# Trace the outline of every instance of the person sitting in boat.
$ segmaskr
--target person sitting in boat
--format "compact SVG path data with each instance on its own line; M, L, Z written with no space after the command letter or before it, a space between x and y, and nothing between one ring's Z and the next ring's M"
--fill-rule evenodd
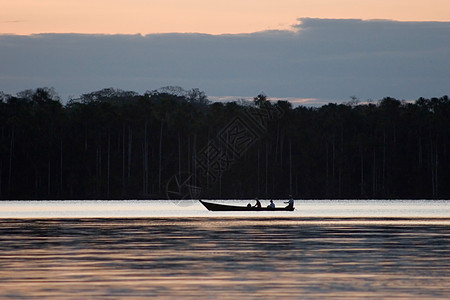
M290 209L294 208L294 198L293 200L292 195L289 195L290 199L286 202L283 203L287 204L289 204L285 207Z
M254 199L256 200L256 202L254 206L252 207L257 208L261 208L261 204L259 200L257 199L259 198Z
M267 208L272 209L276 208L275 207L275 205L273 201L274 200L270 200L270 203L267 207Z

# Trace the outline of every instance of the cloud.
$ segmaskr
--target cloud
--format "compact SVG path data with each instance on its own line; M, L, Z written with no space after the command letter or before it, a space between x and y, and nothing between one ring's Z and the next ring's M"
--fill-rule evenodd
M69 95L77 95L110 86L140 92L170 85L178 85L188 89L197 87L212 96L223 97L233 95L254 96L262 92L273 98L318 99L328 99L333 102L346 101L353 95L361 99L377 99L388 96L404 99L448 95L450 79L450 22L400 22L384 20L343 20L302 18L292 31L266 31L249 34L221 35L193 34L112 35L58 34L43 34L27 36L0 35L0 90L10 93L41 86L53 86L65 98Z

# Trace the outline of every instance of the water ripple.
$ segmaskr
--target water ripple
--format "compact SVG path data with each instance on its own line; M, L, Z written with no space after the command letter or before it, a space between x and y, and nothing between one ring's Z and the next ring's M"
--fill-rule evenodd
M450 292L448 285L450 281L450 234L449 219L291 218L228 218L206 218L70 219L0 219L0 299L102 299L146 299L150 297L206 299L227 298L293 298L314 299L331 297L338 298L364 298L447 299Z

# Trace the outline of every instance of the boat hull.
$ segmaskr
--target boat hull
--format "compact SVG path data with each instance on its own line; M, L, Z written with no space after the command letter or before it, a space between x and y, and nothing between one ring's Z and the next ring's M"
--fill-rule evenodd
M294 210L293 206L292 208L286 207L270 208L264 207L258 208L254 207L240 206L227 205L208 202L201 200L199 200L208 210L213 211L292 211Z

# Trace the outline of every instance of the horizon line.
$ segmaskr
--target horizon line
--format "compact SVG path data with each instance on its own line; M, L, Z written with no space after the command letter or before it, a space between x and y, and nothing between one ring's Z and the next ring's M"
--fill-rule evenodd
M33 32L21 34L22 33L16 33L0 32L0 36L16 36L23 37L39 35L82 35L105 36L139 36L144 37L152 35L168 35L172 34L187 35L225 36L230 35L247 35L272 32L288 32L295 33L301 31L301 25L303 20L342 21L350 21L373 22L382 22L405 23L450 23L450 20L425 20L427 21L419 20L400 20L392 19L372 18L368 19L358 18L330 18L308 17L297 18L297 23L289 25L289 28L270 28L262 30L242 32L234 32L212 33L196 31L169 31L145 33L139 32L126 32L128 33L120 32L111 33L99 32L77 32L73 31L61 32ZM7 21L3 21L2 23L7 23Z

